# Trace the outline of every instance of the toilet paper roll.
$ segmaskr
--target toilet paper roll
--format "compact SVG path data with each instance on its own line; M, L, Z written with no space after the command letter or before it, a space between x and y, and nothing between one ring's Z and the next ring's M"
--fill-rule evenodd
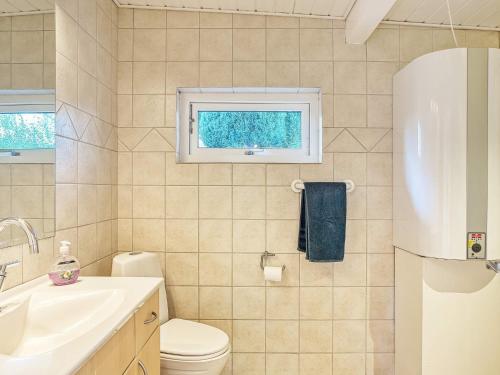
M270 281L281 281L282 277L282 267L272 266L265 266L264 269L264 274L265 280Z

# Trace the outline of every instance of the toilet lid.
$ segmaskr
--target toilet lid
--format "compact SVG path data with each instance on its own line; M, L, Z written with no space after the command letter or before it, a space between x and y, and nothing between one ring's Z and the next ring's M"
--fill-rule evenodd
M160 352L182 356L205 356L223 351L229 346L229 339L226 333L217 328L204 324L186 320L178 319L173 319L161 325L160 330Z

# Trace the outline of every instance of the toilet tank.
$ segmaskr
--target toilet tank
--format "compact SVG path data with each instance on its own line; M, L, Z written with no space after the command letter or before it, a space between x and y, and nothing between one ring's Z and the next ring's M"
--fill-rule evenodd
M116 277L164 277L162 272L160 259L157 254L149 252L129 252L117 255L113 258L112 267L112 272L111 276ZM159 288L159 311L160 325L168 320L168 307L165 284L163 283Z
M394 185L393 204L394 246L418 255L444 259L500 259L500 49L474 49L458 48L435 52L419 57L401 70L394 76L393 131L393 165Z

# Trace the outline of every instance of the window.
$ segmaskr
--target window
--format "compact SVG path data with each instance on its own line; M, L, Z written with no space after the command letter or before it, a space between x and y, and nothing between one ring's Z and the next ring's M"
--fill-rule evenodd
M288 163L321 163L321 119L320 110L321 106L319 89L238 89L179 89L177 101L177 153L179 162L197 162Z
M8 90L0 92L0 163L54 163L55 135L55 128L54 97L53 90Z

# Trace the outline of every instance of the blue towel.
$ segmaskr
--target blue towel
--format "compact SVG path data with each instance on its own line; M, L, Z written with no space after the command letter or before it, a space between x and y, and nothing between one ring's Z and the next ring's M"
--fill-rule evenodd
M345 241L346 217L346 187L345 183L326 182L317 182L315 183L304 183L304 189L301 195L301 205L300 222L298 244L298 250L306 253L306 259L312 262L338 262L344 259Z

